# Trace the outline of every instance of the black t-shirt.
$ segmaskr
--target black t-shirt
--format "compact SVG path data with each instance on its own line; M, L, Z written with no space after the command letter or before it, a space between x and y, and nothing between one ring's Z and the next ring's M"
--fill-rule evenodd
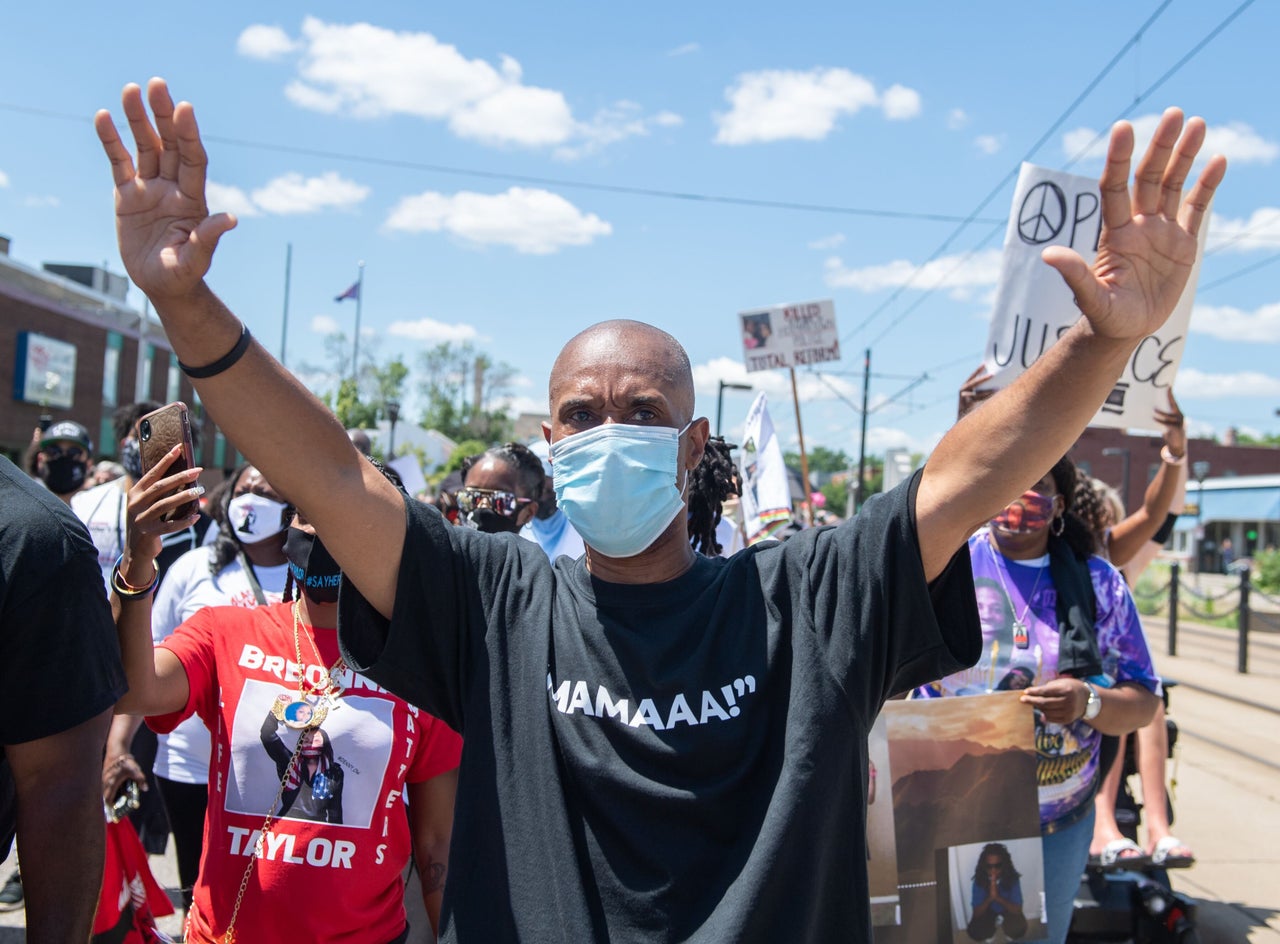
M111 610L106 597L96 550L83 524L63 502L33 481L5 458L0 456L0 744L22 743L56 734L87 721L113 705L127 689Z
M582 560L561 559L554 567L532 542L451 527L431 508L408 502L408 526L393 618L388 624L346 583L340 599L340 645L355 669L463 732L464 742L445 904L443 940L786 942L870 939L865 842L866 734L886 697L975 662L982 644L966 548L931 587L924 580L913 520L914 483L870 501L856 519L838 527L807 530L781 545L754 546L729 559L699 557L686 575L659 585L618 585L593 579Z

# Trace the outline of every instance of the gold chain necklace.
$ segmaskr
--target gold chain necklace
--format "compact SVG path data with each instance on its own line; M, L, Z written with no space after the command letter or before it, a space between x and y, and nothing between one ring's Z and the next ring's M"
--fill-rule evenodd
M311 649L315 655L317 665L324 665L312 635L301 631L302 624L299 605L296 601L293 607L293 632L296 662L299 673L298 699L290 702L283 694L273 705L272 712L278 720L294 730L304 730L320 726L344 689L336 680L335 675L346 667L341 656L329 667L318 685L310 685L306 679L306 670L302 660L301 636L306 635Z

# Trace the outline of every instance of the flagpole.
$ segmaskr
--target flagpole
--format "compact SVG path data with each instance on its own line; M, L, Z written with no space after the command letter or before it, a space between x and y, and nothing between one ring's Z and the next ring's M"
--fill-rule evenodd
M802 478L803 500L807 522L811 527L814 522L810 487L809 469L803 433L795 369L789 368L797 426L800 454Z
M286 349L289 308L291 265L291 256L292 248L291 243L287 243L284 288L284 293L280 358L282 366L286 365Z
M363 291L363 272L365 264L362 259L358 264L358 273L356 299L357 303L355 323L355 334L353 344L353 368L352 379L358 386L358 357Z

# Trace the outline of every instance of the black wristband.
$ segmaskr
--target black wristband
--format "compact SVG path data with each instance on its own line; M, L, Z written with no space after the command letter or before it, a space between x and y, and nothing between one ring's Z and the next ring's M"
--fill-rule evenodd
M1161 545L1167 542L1174 529L1178 515L1170 512L1166 517L1165 521L1160 528L1152 538L1152 541Z
M242 332L240 338L234 346L226 355L207 365L199 367L193 367L179 361L179 366L183 373L194 379L204 379L215 376L227 370L240 360L249 347L252 337L247 326L242 323Z

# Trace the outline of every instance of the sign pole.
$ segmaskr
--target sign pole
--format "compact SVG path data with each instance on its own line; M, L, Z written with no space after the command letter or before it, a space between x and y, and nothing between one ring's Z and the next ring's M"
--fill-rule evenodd
M795 370L789 367L796 419L801 463L802 485L804 497L805 518L808 525L813 526L814 520L810 487L809 469L804 439Z
M869 409L869 374L871 354L871 349L867 348L865 353L864 366L864 378L861 417L861 429L858 470L858 474L855 486L855 495L853 513L858 512L862 507L865 485L865 456L867 421Z

